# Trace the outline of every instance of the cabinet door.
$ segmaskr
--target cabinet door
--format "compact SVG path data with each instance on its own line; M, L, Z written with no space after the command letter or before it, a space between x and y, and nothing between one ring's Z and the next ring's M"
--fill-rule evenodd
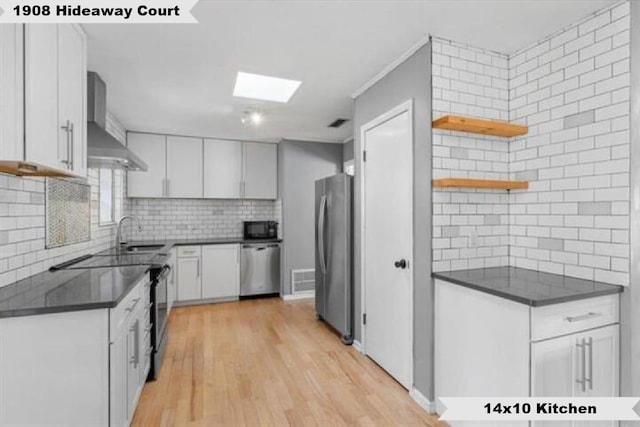
M170 255L168 263L171 269L168 279L167 288L167 317L170 313L174 302L176 298L176 286L175 288L176 280L176 269L177 271L175 249L171 249Z
M69 166L77 175L86 176L86 105L87 101L86 88L87 71L86 58L86 37L81 27L76 25L64 24L58 26L58 107L59 141L68 141L71 162Z
M195 138L167 136L167 196L173 198L203 198L203 144L202 139Z
M143 160L147 164L148 168L147 172L137 171L127 171L128 180L127 193L128 197L160 198L165 196L166 174L166 137L162 135L145 134L137 133L128 133L127 138L127 146Z
M239 297L239 250L238 245L211 245L203 247L202 252L203 269L202 274L202 290L203 298L212 298L235 297Z
M178 294L178 301L196 300L202 298L200 266L200 257L178 258L178 274L177 278Z
M135 411L135 407L137 400L138 393L140 385L140 352L139 354L140 323L139 318L135 317L129 325L127 336L127 412L128 420L131 420Z
M247 142L243 144L243 197L249 199L277 199L277 144L255 143L251 143Z
M109 386L110 398L110 413L111 425L120 427L128 425L127 402L127 344L128 334L120 332L110 344L110 382Z
M581 384L576 384L575 397L617 397L619 393L619 325L611 325L611 326L595 329L578 335L578 339L581 345L584 338L585 383L584 392ZM574 427L609 427L615 425L615 421L575 421Z
M204 198L232 199L236 199L241 197L242 166L242 143L232 141L204 139Z
M23 114L24 110L23 55L23 24L2 24L0 28L0 160L15 160L20 161L24 160L24 118Z
M67 169L70 162L68 146L66 137L60 138L62 131L59 126L58 109L58 24L26 24L25 29L25 129L26 147L25 160L58 169Z

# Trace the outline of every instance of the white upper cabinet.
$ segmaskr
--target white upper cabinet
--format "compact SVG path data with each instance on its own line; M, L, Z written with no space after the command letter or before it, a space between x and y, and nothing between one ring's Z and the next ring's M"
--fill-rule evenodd
M58 25L54 24L25 25L25 115L26 147L25 160L56 169L68 169L67 161L69 153L66 139L60 136L58 109Z
M23 85L23 26L18 24L2 24L0 28L0 160L24 160L24 119L23 112L24 108Z
M235 141L137 133L128 133L128 147L148 164L148 172L128 171L128 197L155 198L241 199L277 199L277 145L268 143L239 142Z
M167 136L167 173L166 196L173 198L203 198L203 140L198 138Z
M243 145L243 198L250 199L277 199L277 144L246 142Z
M43 24L31 25L24 26L24 41L25 145L26 151L23 159L6 159L10 160L21 160L48 168L56 169L68 175L86 176L86 36L80 26L68 24Z
M68 141L70 163L69 167L78 175L86 176L87 150L85 142L87 140L86 135L87 119L86 115L87 109L87 79L86 38L81 27L74 25L59 25L58 30L58 105L59 141L64 142Z
M166 193L166 137L162 135L134 133L127 133L127 144L129 148L146 162L148 166L147 172L127 171L128 182L127 191L128 197L136 197L159 198L164 197Z
M237 199L241 197L242 174L242 143L234 141L209 139L205 139L204 144L204 198L227 199Z

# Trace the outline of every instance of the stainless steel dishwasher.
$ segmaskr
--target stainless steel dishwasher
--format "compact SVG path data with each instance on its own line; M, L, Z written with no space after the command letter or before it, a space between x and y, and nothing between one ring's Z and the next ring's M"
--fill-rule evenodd
M240 296L248 296L272 294L280 293L280 243L251 243L242 245L241 252Z

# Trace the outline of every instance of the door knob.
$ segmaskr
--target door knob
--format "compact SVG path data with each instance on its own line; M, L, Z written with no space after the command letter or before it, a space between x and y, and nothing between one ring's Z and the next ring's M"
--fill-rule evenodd
M405 259L401 259L401 260L395 262L394 264L396 268L405 269L406 269L408 264L406 260Z

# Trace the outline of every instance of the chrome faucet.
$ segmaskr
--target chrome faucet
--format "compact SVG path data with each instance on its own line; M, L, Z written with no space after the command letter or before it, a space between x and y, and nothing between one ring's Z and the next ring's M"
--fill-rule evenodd
M138 230L139 231L143 230L142 229L142 228L139 221L136 217L130 216L126 215L128 216L124 216L118 221L116 237L116 249L119 250L123 244L126 244L126 242L122 242L122 226L124 222L128 219L131 220L137 224Z

